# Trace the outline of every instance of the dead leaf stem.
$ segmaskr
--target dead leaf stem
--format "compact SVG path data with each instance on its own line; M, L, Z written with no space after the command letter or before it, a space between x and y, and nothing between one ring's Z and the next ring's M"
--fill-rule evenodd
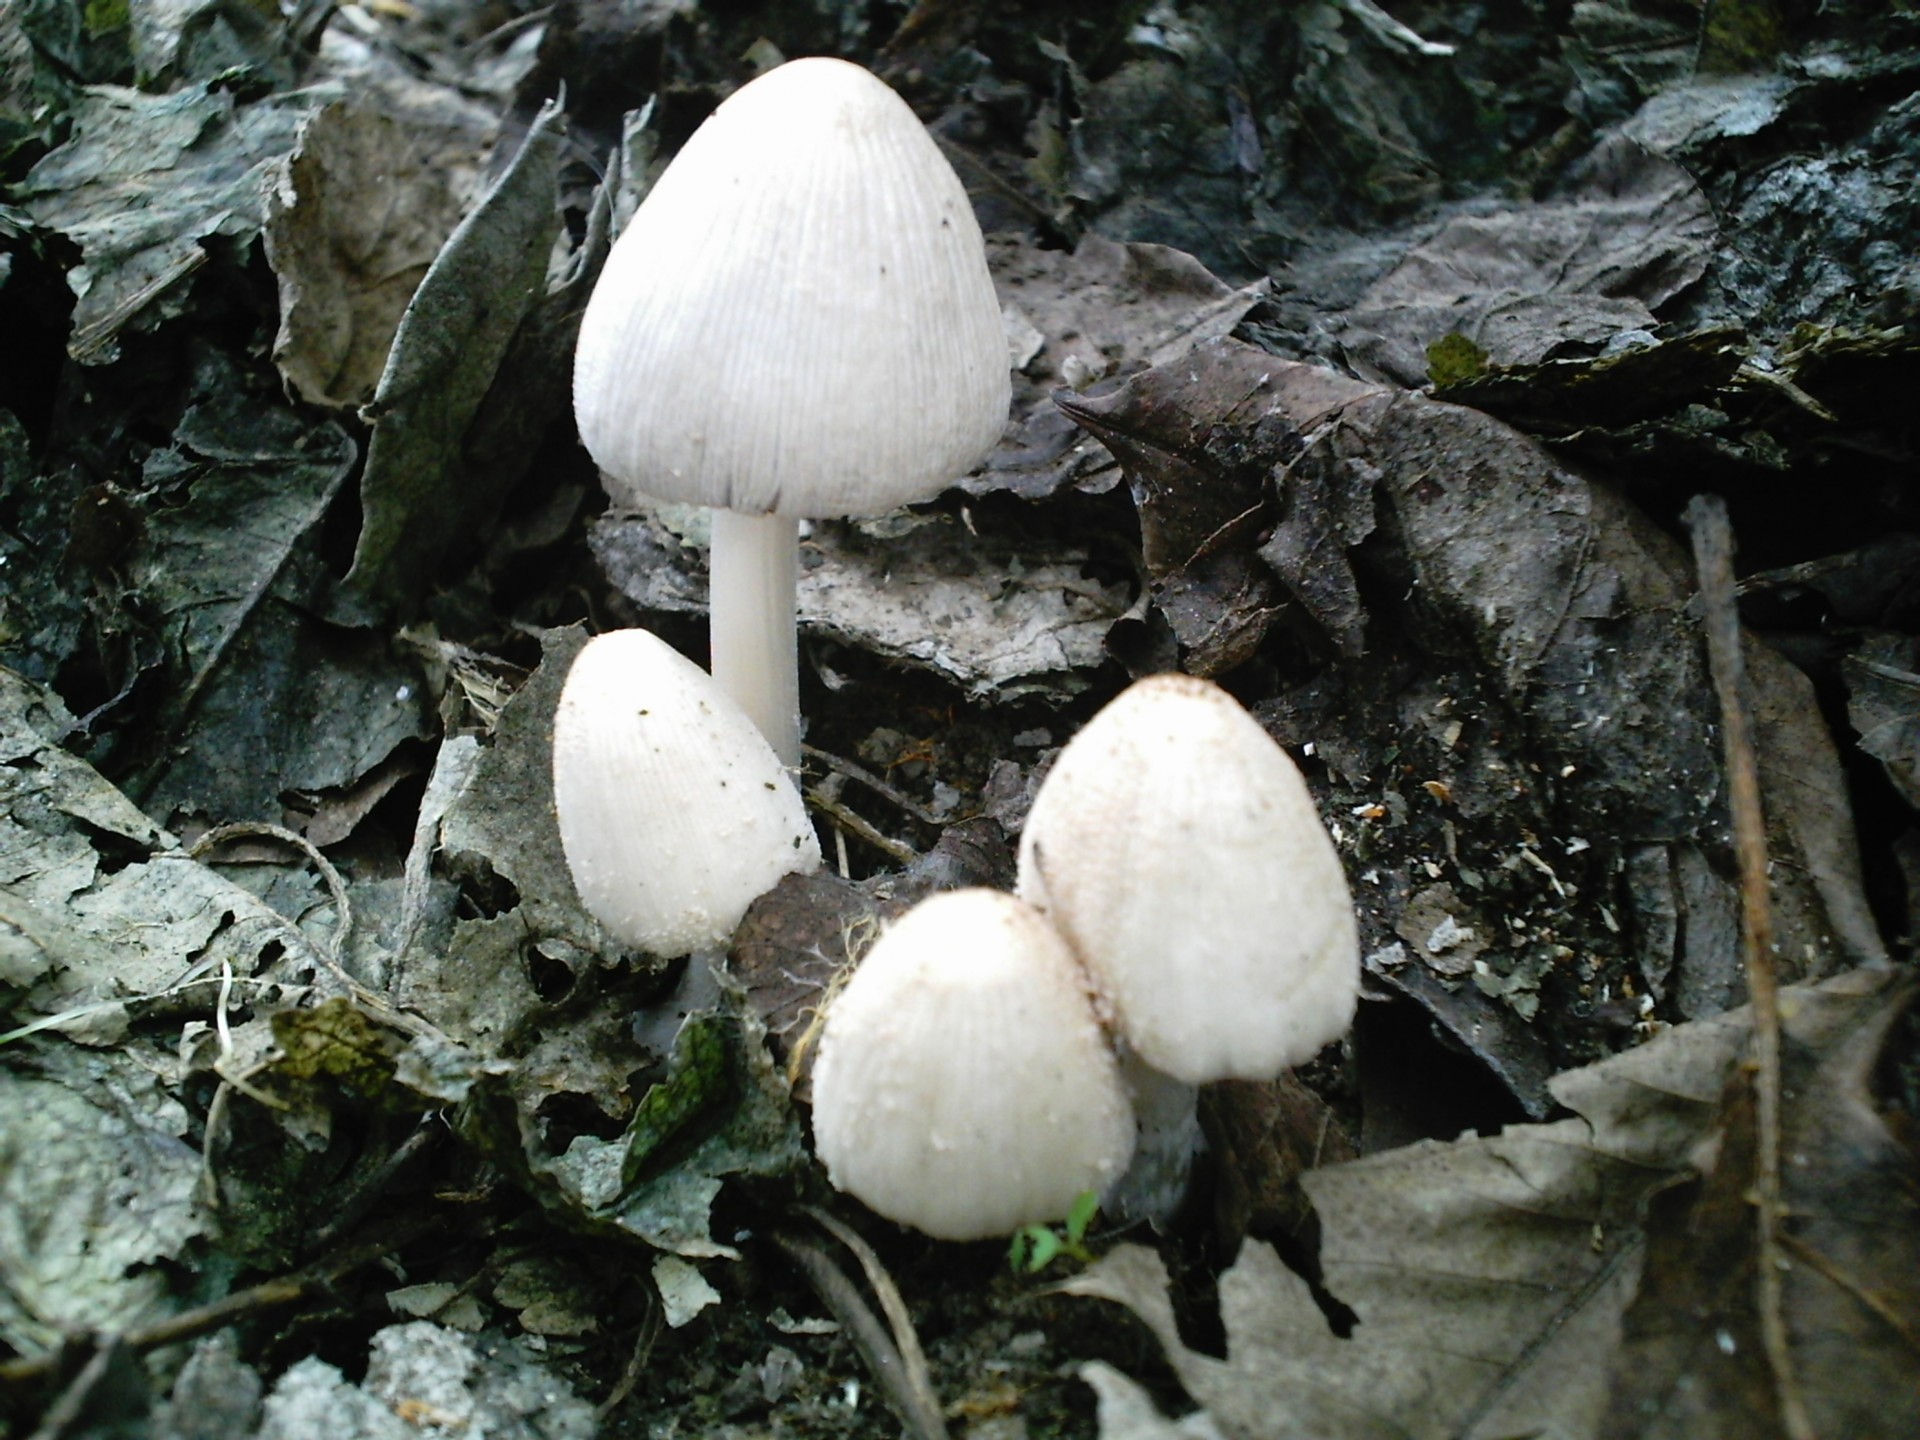
M637 1333L633 1349L619 1379L607 1397L596 1407L595 1418L602 1423L629 1398L646 1372L647 1364L661 1329L663 1310L658 1298L649 1293L647 1300L647 1311Z
M859 1260L890 1325L885 1329L844 1271L817 1241L795 1233L775 1230L771 1238L793 1260L842 1325L914 1440L948 1440L948 1433L926 1361L902 1299L876 1255L851 1228L810 1206L801 1210L849 1247Z
M930 826L939 827L945 822L930 809L862 766L819 748L803 744L802 753L805 758L817 761L833 771L861 784L888 801L910 817Z
M918 853L909 846L888 836L840 802L832 798L817 787L808 791L806 795L808 803L828 816L837 824L900 864L910 864L919 858Z
M1782 1425L1791 1440L1817 1440L1795 1372L1784 1313L1783 1276L1788 1262L1783 1245L1780 1164L1781 1108L1780 1014L1767 875L1767 848L1756 757L1744 694L1744 666L1733 569L1734 542L1725 503L1717 496L1697 495L1686 511L1701 588L1702 619L1711 673L1721 713L1723 745L1742 903L1742 949L1753 1019L1753 1081L1756 1093L1755 1202L1758 1233L1757 1311Z

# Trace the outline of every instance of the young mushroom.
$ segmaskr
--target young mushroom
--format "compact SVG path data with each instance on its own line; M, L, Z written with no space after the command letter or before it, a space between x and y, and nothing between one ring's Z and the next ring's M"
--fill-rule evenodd
M579 651L564 685L554 719L552 770L560 839L582 904L620 942L667 958L722 944L732 934L751 902L790 872L810 872L820 864L819 846L794 783L756 728L705 672L646 630L602 633Z
M1017 892L1049 917L1085 966L1117 1032L1147 1065L1190 1085L1229 1078L1267 1079L1310 1058L1350 1026L1359 986L1357 927L1342 868L1298 770L1285 753L1228 693L1204 680L1170 673L1139 681L1102 710L1063 748L1035 799L1019 847Z
M833 1183L882 1215L941 1239L964 1240L1007 1235L1023 1225L1061 1220L1082 1192L1102 1190L1125 1170L1135 1139L1132 1112L1076 962L1054 930L1033 909L998 891L975 889L936 894L909 911L877 941L827 1012L812 1080L815 1147Z
M843 60L792 60L739 89L697 130L656 183L615 245L581 321L573 389L579 434L616 495L712 506L711 609L713 673L791 767L799 760L795 603L798 519L877 514L930 497L981 460L1003 431L1009 403L1008 348L978 226L961 183L906 103L876 76Z

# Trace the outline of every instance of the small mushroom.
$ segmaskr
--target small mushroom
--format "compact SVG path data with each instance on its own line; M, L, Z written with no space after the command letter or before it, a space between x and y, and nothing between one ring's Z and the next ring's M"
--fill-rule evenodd
M1162 674L1137 682L1096 715L1062 750L1036 797L1019 846L1017 892L1049 917L1078 955L1118 1032L1147 1065L1192 1085L1227 1078L1268 1079L1311 1057L1350 1026L1359 985L1357 928L1343 870L1298 769L1252 717L1220 687L1194 677Z
M1062 1220L1082 1192L1103 1190L1124 1171L1135 1139L1132 1112L1077 963L1055 931L1033 909L998 891L974 889L936 894L909 911L877 941L827 1012L812 1080L814 1143L833 1183L882 1215L942 1239L965 1240L1010 1234L1022 1225Z
M582 904L621 942L667 958L722 944L736 928L749 905L788 872L811 872L820 864L819 846L794 783L759 732L707 673L645 629L602 633L581 649L570 670L554 717L553 784L561 841Z
M795 602L798 518L879 514L931 496L975 465L1000 437L1009 407L1008 346L982 240L964 188L910 107L877 76L844 61L813 57L781 65L735 92L693 135L653 187L613 249L582 317L573 392L579 433L616 496L715 506L711 555L712 670L790 767L799 761Z

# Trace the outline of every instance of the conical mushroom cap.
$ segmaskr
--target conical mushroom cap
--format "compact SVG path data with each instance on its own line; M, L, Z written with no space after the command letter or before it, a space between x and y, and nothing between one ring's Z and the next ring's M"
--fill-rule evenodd
M1313 1055L1350 1025L1359 985L1357 928L1342 868L1296 766L1250 715L1215 684L1180 674L1140 680L1096 715L1062 750L1036 797L1020 842L1018 893L1045 913L1074 947L1119 1031L1148 1064L1191 1084L1229 1078L1267 1079Z
M1063 1219L1082 1191L1102 1191L1124 1171L1134 1143L1134 1121L1115 1058L1106 1043L1077 964L1059 936L1031 908L1000 892L980 889L936 894L907 913L873 947L827 1013L812 1081L814 1143L833 1183L878 1213L941 1239L964 1240L1009 1234L1020 1226Z
M1004 429L1009 404L1008 349L980 233L962 185L908 105L875 75L844 61L814 57L784 64L738 90L702 125L661 176L617 242L584 314L576 353L575 408L581 439L614 486L662 500L804 516L876 514L928 497L979 462Z
M554 718L553 781L560 836L576 890L585 908L621 942L665 957L721 944L734 932L750 903L788 873L817 869L821 856L800 795L758 729L706 673L645 629L603 633L586 644L569 671Z

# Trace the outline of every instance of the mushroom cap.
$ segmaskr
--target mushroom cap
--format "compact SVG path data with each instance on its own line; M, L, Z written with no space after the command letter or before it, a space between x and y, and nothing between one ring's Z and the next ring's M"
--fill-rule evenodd
M1359 984L1357 928L1343 870L1298 769L1252 717L1217 685L1186 675L1159 675L1137 682L1096 715L1063 749L1037 794L1019 845L1017 892L1047 914L1079 955L1116 1028L1148 1064L1191 1084L1229 1078L1266 1079L1310 1057L1350 1026Z
M1009 404L1008 348L980 232L963 186L909 106L877 76L842 60L808 57L781 65L736 91L693 135L654 185L613 248L585 312L577 344L574 391L580 437L614 488L669 501L813 517L876 514L929 497L984 458L1005 427Z
M704 671L646 630L630 629L600 634L579 651L563 688L554 718L553 783L562 844L580 901L620 942L669 958L720 944L736 929L749 904L786 874L817 869L821 854L799 793L760 732Z
M941 1239L964 1240L1009 1234L1022 1225L1060 1220L1084 1190L1101 1191L1124 1171L1134 1143L1134 1122L1126 1093L1075 960L1055 931L1031 908L1001 892L977 889L936 894L909 911L878 940L827 1012L812 1080L814 1143L833 1183L882 1215Z

